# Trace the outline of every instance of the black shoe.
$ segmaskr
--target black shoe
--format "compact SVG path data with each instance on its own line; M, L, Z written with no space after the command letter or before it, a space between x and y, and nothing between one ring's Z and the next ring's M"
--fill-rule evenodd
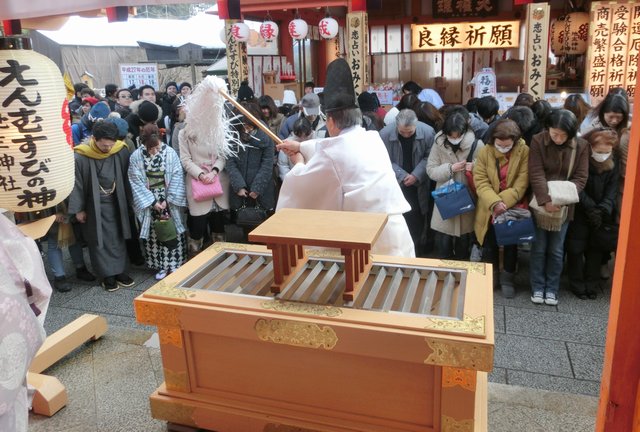
M118 285L122 287L129 287L134 286L135 282L131 277L124 273L122 273L114 277L116 280Z
M85 281L92 282L96 280L96 277L90 272L88 270L84 265L83 267L77 268L76 271L76 277L81 280Z
M102 282L102 285L105 290L109 292L117 291L120 288L114 276L108 276L110 277L105 277Z
M147 265L145 259L141 257L134 260L131 260L131 264L138 267Z
M54 288L59 292L67 292L71 291L72 288L66 280L66 276L63 276L59 277L55 277L53 283Z

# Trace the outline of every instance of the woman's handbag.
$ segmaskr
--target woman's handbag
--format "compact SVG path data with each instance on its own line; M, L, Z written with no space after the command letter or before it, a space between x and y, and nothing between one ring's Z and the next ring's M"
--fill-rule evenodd
M169 212L165 210L160 218L156 219L153 223L153 228L155 232L158 242L164 246L169 248L173 248L177 246L178 242L177 240L178 236L177 231L174 220L169 216Z
M75 244L76 240L72 224L63 222L58 224L58 229L57 242L59 248L65 248L69 246Z
M493 226L495 231L496 239L498 246L514 245L524 243L529 243L535 241L535 225L532 218L530 217L520 219L510 220L500 223L494 223Z
M204 183L198 179L194 178L191 179L192 193L193 198L197 202L207 201L223 195L223 190L218 175L216 175L213 182L209 184Z
M593 246L598 248L600 250L609 252L617 250L617 245L619 230L619 226L613 223L602 223L599 227L592 232L592 238Z
M259 225L267 219L267 213L265 209L261 207L257 200L253 200L255 205L248 207L246 198L243 203L242 207L238 208L236 212L236 225L246 228L253 228Z
M443 220L444 220L475 210L475 205L467 187L463 184L455 181L451 181L446 184L434 190L432 194L436 206Z
M573 192L577 195L577 189L573 185L573 191L571 191L571 186L567 185L569 179L574 165L577 145L572 150L566 181L547 181L549 193L552 198L553 205L561 205L560 211L551 213L546 211L545 208L537 203L537 199L534 195L528 206L535 215L535 221L537 226L542 229L549 231L553 231L557 232L561 230L562 226L567 219L568 215L568 205L556 204L556 202L567 202L575 199ZM580 198L570 203L571 204L578 202ZM555 194L555 201L553 194Z

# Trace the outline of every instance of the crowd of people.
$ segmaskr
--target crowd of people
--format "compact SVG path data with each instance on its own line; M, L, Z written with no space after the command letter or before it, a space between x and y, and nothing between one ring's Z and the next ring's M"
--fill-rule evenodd
M108 292L135 283L127 273L129 263L153 268L159 281L210 243L223 240L244 242L250 226L242 210L253 208L264 219L278 208L293 207L386 212L391 216L378 253L460 260L480 260L494 264L494 285L507 297L514 297L519 250L530 249L531 302L556 306L564 262L568 264L571 291L581 299L594 299L616 244L630 127L629 100L625 93L614 88L598 106L590 107L579 94L568 96L562 109L524 93L501 115L497 99L491 96L469 100L466 105L445 105L437 93L412 82L405 83L399 104L387 113L373 93L363 92L356 100L346 92L315 94L309 82L299 103L290 100L278 107L270 96L256 97L245 81L238 92L238 102L284 142L278 144L233 106L227 106L234 133L241 144L231 156L220 154L218 145L198 139L189 128L190 113L184 108L191 95L192 84L169 82L161 96L150 86L126 90L107 84L105 99L80 85L70 107L77 120L72 128L76 154L75 188L67 201L56 208L57 219L48 236L48 259L58 291L68 290L60 248L68 247L80 279L92 281L99 277ZM531 218L531 241L502 244L502 222ZM463 189L469 192L470 207L453 215L444 214L444 196ZM200 189L215 185L221 190L213 196L200 197ZM82 245L88 246L93 276L83 261ZM77 241L64 241L63 230Z

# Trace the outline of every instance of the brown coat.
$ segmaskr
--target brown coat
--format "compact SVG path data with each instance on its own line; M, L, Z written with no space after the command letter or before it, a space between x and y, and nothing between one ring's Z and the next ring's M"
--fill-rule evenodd
M577 137L562 145L556 145L551 139L547 129L533 137L530 149L529 160L529 176L531 187L539 205L543 206L551 200L548 189L547 182L553 180L566 180L573 148L577 146L575 160L572 171L568 179L576 185L578 195L584 188L588 179L589 163L589 144L583 139ZM574 205L569 205L568 220L573 219Z

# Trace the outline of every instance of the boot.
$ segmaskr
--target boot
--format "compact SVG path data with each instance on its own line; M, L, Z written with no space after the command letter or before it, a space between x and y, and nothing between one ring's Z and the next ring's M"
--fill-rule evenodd
M505 298L514 298L515 296L514 278L515 274L510 272L502 271L499 277L501 289L502 296Z
M189 258L193 258L195 256L201 251L203 243L203 239L196 240L189 238L188 241L188 256Z

